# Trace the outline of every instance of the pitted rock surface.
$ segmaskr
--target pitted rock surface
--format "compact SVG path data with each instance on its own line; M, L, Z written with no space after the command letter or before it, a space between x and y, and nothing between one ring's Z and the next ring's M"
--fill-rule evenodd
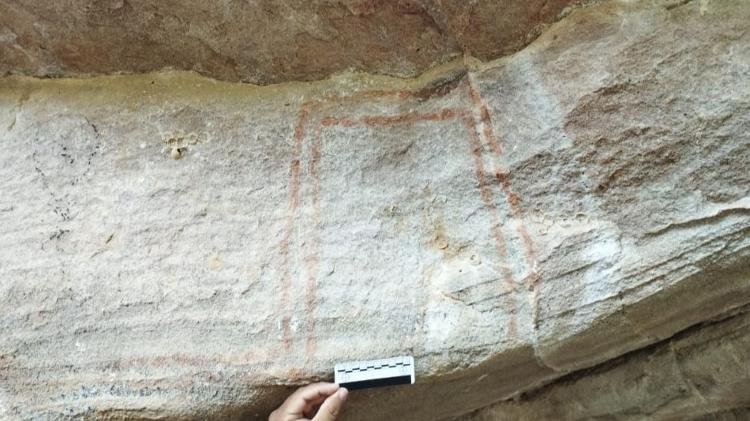
M344 420L537 419L729 419L747 414L748 360L747 313L750 297L750 4L745 1L622 1L605 1L574 10L520 52L486 64L470 57L440 66L413 80L349 72L326 81L260 87L219 81L180 71L50 81L11 75L0 81L0 418L13 420L104 419L264 419L298 385L331 378L335 362L410 354L416 358L417 385L353 393Z

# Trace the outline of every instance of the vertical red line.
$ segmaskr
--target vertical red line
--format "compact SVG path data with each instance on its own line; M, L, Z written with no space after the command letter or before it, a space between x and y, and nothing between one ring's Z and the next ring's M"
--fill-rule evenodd
M463 119L468 131L472 155L474 160L476 177L479 183L480 194L485 205L490 211L492 227L491 229L495 242L495 246L500 259L501 270L505 286L508 292L509 310L510 315L509 328L509 336L517 336L517 328L516 315L517 311L513 293L514 289L514 284L512 273L507 265L507 251L496 210L496 205L491 190L486 181L486 175L482 158L482 148L476 125L472 117L467 113Z
M468 111L447 109L440 112L421 115L406 114L387 117L372 116L363 118L362 122L366 125L386 125L409 124L418 121L442 121L450 118L461 117L468 130L482 200L491 212L492 234L498 254L500 258L502 276L508 292L513 292L514 284L512 272L507 264L508 253L497 213L497 209L490 186L488 184L482 156L482 145L476 123ZM292 289L290 249L301 202L301 186L302 170L301 159L304 147L305 131L309 118L311 108L320 102L307 102L301 106L294 134L293 158L290 164L290 206L285 232L281 244L284 268L281 284L281 303L282 325L284 348L288 351L292 349L293 339L291 330L292 302ZM318 274L320 263L320 232L316 237L310 238L310 245L305 261L307 272L307 278L305 290L305 311L307 322L306 354L309 359L314 355L316 346L314 310L317 298ZM321 181L320 174L321 142L320 127L316 127L316 131L310 152L311 158L308 169L312 182L312 220L314 228L320 231L322 220L320 198ZM326 97L324 101L350 100L359 101L366 98L395 97L403 99L414 95L409 91L387 92L374 91L359 93L350 97ZM492 130L489 113L486 107L481 108L484 127L484 136L488 141L490 148L497 157L501 154L500 146ZM343 125L348 127L355 125L355 121L330 117L320 121L321 126ZM511 295L510 302L511 320L509 330L512 336L516 334L516 305ZM501 180L501 172L496 172L495 176L501 183L508 197L516 197L510 190L508 183ZM470 83L470 90L475 104L481 103L481 98ZM517 200L508 199L512 207L516 207Z
M524 254L528 265L531 269L532 274L529 280L529 287L534 288L538 280L538 276L535 270L536 259L533 242L527 229L523 222L523 213L521 209L518 196L513 190L509 179L506 172L502 166L502 148L494 131L490 111L477 88L476 88L469 74L467 77L468 81L469 91L472 101L482 123L484 136L494 156L494 176L502 188L506 196L513 217L518 221L517 226L517 231L521 238L524 249Z
M281 292L280 312L283 343L285 351L290 351L293 344L291 325L292 298L291 293L292 286L290 254L291 244L295 222L300 202L301 167L300 162L304 138L305 126L309 116L309 104L305 103L301 106L298 116L298 120L295 128L293 153L289 173L290 180L289 184L290 204L285 229L280 248L283 261L283 269L280 288Z

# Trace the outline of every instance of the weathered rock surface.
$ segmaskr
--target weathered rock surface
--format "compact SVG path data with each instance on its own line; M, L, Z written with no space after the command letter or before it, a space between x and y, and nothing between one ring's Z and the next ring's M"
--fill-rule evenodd
M324 82L252 87L172 72L75 80L0 79L0 417L11 419L264 419L295 385L331 377L335 361L413 353L418 363L418 385L353 394L346 420L429 420L453 418L498 403L472 416L482 419L668 419L683 416L743 417L749 402L736 391L748 387L748 307L750 290L750 3L742 0L676 2L608 1L573 11L521 52L490 64L453 62L412 81L349 74Z
M280 81L321 79L333 73L351 69L398 76L415 76L433 66L459 57L465 52L484 59L496 58L517 50L534 39L545 25L551 23L569 6L581 0L355 0L230 0L214 1L196 0L164 1L142 0L0 0L0 73L9 72L41 76L70 76L117 73L139 73L165 69L192 70L217 79L265 84Z
M584 419L638 420L644 419L733 421L750 419L750 315L745 308L744 313L719 323L701 326L658 345L626 356L605 367L585 371L562 379L540 390L516 400L503 403L463 418L470 421Z

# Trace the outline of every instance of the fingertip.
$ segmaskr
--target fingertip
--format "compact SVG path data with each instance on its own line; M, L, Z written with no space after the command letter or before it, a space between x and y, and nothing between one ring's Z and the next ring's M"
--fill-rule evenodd
M308 403L317 403L321 402L329 396L337 392L339 386L332 383L314 383L300 389L298 392L302 399Z
M336 392L323 402L320 409L312 421L335 421L343 410L348 392L347 388L339 388Z
M333 383L320 382L322 383L317 383L313 386L316 390L321 391L325 393L331 394L337 391L339 387L337 384Z

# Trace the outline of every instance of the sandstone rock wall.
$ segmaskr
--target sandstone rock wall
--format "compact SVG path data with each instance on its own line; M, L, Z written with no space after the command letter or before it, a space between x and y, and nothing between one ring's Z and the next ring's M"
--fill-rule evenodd
M178 1L126 0L0 0L0 74L7 72L45 76L75 76L120 73L140 73L165 69L192 70L217 79L265 84L291 80L320 79L333 73L351 69L398 76L415 76L433 66L461 56L465 52L484 59L491 59L518 50L536 37L545 25L554 21L570 6L581 0L379 0L182 0Z
M745 307L742 313L724 320L700 325L667 341L627 355L601 367L567 376L541 389L512 401L505 402L466 417L461 420L481 421L544 419L608 419L629 420L652 419L675 420L713 420L724 421L747 420L750 415L750 359L750 318Z
M750 299L750 5L745 0L675 2L606 1L575 10L518 53L487 64L467 57L406 80L351 72L317 83L292 83L262 87L223 82L179 72L53 80L13 76L0 79L0 414L9 419L263 419L297 385L331 377L334 362L409 353L417 359L417 385L352 394L346 420L437 420L469 415L478 419L579 419L611 416L615 419L673 419L685 416L742 417L749 403L738 391L748 386L747 310Z

